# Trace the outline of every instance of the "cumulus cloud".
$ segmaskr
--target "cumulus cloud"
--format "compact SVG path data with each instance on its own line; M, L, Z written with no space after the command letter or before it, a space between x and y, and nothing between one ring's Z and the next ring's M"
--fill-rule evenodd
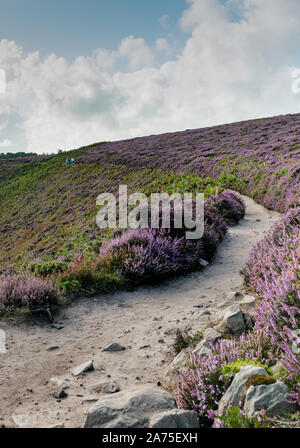
M0 148L8 148L12 146L13 146L13 142L8 139L3 140L5 141L0 141Z
M143 38L127 37L121 41L117 49L112 52L99 48L90 56L80 56L71 64L57 55L51 55L42 60L38 52L25 53L17 43L0 40L0 68L6 71L7 81L7 93L0 96L0 123L16 123L19 131L23 133L27 150L37 152L52 152L59 148L75 147L103 140L113 140L135 136L204 126L250 118L297 112L300 108L300 94L296 94L291 85L295 80L290 73L297 68L296 56L300 47L300 2L296 0L228 0L224 3L219 0L189 0L179 25L187 38L183 51L173 59L168 55L169 43L162 38L157 39L154 46L150 47ZM155 56L165 54L165 62L158 66Z
M170 46L168 42L165 38L158 38L156 41L156 50L159 52L170 52Z
M124 38L121 42L117 50L110 52L105 49L101 48L94 51L94 57L96 61L101 69L110 69L114 67L122 59L129 64L129 68L134 70L138 68L146 66L150 66L154 61L154 54L151 48L148 46L143 38L136 38L131 35L131 36Z
M151 65L153 63L154 57L152 52L150 48L146 44L143 38L135 38L132 36L130 36L124 39L123 39L120 45L119 50L119 55L129 59L131 68L137 68L141 66Z

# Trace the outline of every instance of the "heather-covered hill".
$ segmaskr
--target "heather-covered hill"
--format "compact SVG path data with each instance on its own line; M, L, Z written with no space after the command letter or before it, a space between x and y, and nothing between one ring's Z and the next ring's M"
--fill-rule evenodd
M192 172L202 176L225 177L230 186L250 196L268 208L275 209L282 212L287 211L289 207L299 202L300 162L300 114L295 114L248 121L200 129L165 134L114 142L98 148L96 146L79 159L83 161L93 163L100 161L105 162L111 161L129 166L133 164L137 167L159 168L179 172Z
M14 264L21 265L35 259L56 259L83 253L91 254L99 245L95 237L106 238L109 234L100 232L95 223L97 195L104 191L117 192L119 184L127 184L130 191L139 191L147 193L161 191L205 191L208 195L225 188L231 188L252 197L258 202L272 209L283 212L299 203L300 161L300 114L235 123L208 128L146 137L110 143L97 144L53 156L30 158L0 160L0 256L2 265ZM76 165L67 167L64 160L68 157L75 157Z
M10 397L9 413L15 412L20 391L32 387L32 364L28 365L29 376L23 374L24 358L37 363L38 378L34 386L47 414L53 403L49 404L49 392L44 386L53 375L64 374L69 367L67 359L74 357L79 364L83 352L93 360L100 338L109 344L117 338L126 344L123 361L116 369L115 359L104 358L110 373L115 370L123 385L131 385L132 380L156 382L166 358L173 347L183 362L178 376L176 397L179 407L197 412L201 426L211 426L223 422L225 427L261 427L275 425L261 408L258 417L246 415L243 402L228 408L225 416L219 416L219 406L235 376L242 367L256 368L263 366L269 376L265 384L260 377L257 384L283 388L292 413L300 408L300 354L295 345L300 323L299 254L300 114L110 143L97 144L53 156L0 161L0 317L21 312L47 310L49 316L64 296L71 300L79 296L94 295L94 300L72 300L69 317L67 307L57 310L64 322L39 328L32 338L24 340L27 324L14 333L18 344L11 344L6 368L19 371L18 381L11 381L9 370L4 380ZM100 231L95 224L97 196L103 192L117 193L120 184L128 184L128 192L205 192L205 232L200 240L186 240L178 229L142 229L120 232ZM64 348L65 362L60 364L41 348L41 341L53 337L52 329L61 329L59 345ZM171 281L157 288L134 288L138 285L172 277ZM73 407L79 415L72 415L72 425L83 420L77 400ZM237 331L228 324L233 315L241 318ZM243 310L244 303L236 301L246 293L246 303L252 302L253 309ZM211 346L205 338L206 330L218 337ZM75 158L75 165L66 165L65 158ZM193 349L186 364L186 348ZM267 210L254 201L285 214ZM148 356L140 358L141 350L147 349ZM160 350L168 337L167 351ZM232 189L247 194L243 198ZM77 338L81 345L73 345ZM234 221L240 225L230 227ZM80 325L73 324L80 318ZM164 359L159 361L159 352Z

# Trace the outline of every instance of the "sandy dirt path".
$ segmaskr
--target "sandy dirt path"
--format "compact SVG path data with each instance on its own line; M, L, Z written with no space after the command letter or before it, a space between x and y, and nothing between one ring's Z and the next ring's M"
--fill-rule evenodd
M70 306L64 309L56 319L64 324L64 328L60 330L51 328L43 319L34 319L29 316L16 319L15 324L0 322L0 328L7 332L7 352L0 355L0 425L42 427L48 426L83 427L87 408L101 395L93 393L93 386L103 381L116 381L121 389L138 384L165 384L165 371L170 358L170 349L173 343L176 328L190 328L194 331L204 328L218 311L218 305L226 299L231 291L241 291L244 285L239 272L246 261L253 246L280 217L279 213L269 211L245 196L247 208L245 219L230 229L219 249L213 262L202 271L172 280L156 287L140 288L133 292L120 292L116 294L78 300ZM78 378L72 378L71 369L90 359L94 361L95 370ZM52 394L59 389L49 378L59 377L67 388L68 398L58 401ZM103 347L115 342L125 346L126 350L116 353L102 352ZM49 351L50 346L57 346L56 350ZM205 310L211 313L201 316ZM13 421L12 415L19 416ZM198 305L204 305L199 310Z

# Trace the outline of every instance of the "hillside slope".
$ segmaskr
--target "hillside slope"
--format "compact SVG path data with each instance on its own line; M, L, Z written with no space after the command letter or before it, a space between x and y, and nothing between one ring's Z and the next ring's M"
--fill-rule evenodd
M101 397L94 392L92 387L102 381L115 381L122 390L141 384L156 384L159 380L164 387L167 383L165 372L175 338L176 328L190 328L194 333L208 326L220 310L219 304L228 298L230 291L241 291L243 284L239 271L247 259L252 247L262 238L264 233L280 218L279 213L268 211L246 197L247 214L240 224L231 228L220 247L213 263L203 271L174 279L157 288L140 288L133 292L119 292L114 295L100 295L91 300L78 300L61 312L58 318L64 325L64 330L58 331L49 327L44 321L22 316L16 317L16 325L4 327L7 331L8 352L1 360L3 367L0 371L0 377L7 399L0 401L0 414L6 427L13 426L11 415L19 415L23 424L39 427L61 425L68 427L83 427L86 411L91 405L90 400ZM89 359L93 359L96 371L75 380L70 373L71 369ZM68 396L67 400L55 400L53 394L58 388L48 379L55 377L66 381ZM118 353L102 352L100 348L117 341L128 349ZM48 351L49 346L57 346L58 350Z
M290 207L299 204L300 158L300 114L297 114L174 133L165 134L111 143L94 144L87 147L54 156L17 160L0 160L0 258L2 267L11 265L22 266L33 260L67 259L75 254L91 254L98 250L102 240L110 234L99 230L94 223L97 211L96 198L102 192L117 192L119 184L127 184L130 191L139 191L147 193L161 191L205 191L208 195L216 189L231 188L249 196L269 208L284 212ZM66 157L73 157L77 160L74 166L65 166Z

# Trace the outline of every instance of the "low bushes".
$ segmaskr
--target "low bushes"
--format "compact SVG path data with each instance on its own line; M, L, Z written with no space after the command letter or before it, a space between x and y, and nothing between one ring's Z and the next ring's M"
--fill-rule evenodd
M226 234L227 226L225 219L233 219L237 220L245 214L245 204L234 192L226 191L205 201L205 209L204 232L203 237L197 240L188 240L184 237L186 230L190 230L185 227L178 229L174 227L174 210L171 210L171 222L170 229L141 229L128 231L121 235L117 232L115 238L104 244L100 252L99 262L105 264L109 272L116 272L119 276L132 283L137 283L160 280L170 276L191 271L196 267L200 258L211 260L219 243Z
M268 335L273 347L271 358L275 361L280 361L287 373L285 380L293 390L292 396L294 400L300 402L300 347L294 347L300 327L300 207L292 210L278 223L270 230L266 236L252 251L251 255L242 272L249 289L258 294L261 299L255 315L256 328L262 330Z
M63 272L68 267L68 263L64 261L53 261L45 262L46 261L39 263L35 262L30 264L28 268L28 270L32 273L37 276L46 277L55 273Z
M58 275L56 279L61 289L66 293L80 292L82 289L92 287L94 292L112 292L122 286L122 280L115 273L105 272L105 266L102 266L94 260L89 260L86 258L81 256L76 258L69 264L67 269L60 273Z
M215 207L223 218L228 222L233 221L238 221L245 216L245 206L244 202L240 196L229 190L226 190L219 194L211 196L207 201L207 204L211 204L215 206Z
M220 399L229 386L234 375L243 364L261 365L271 374L270 368L279 362L282 367L281 381L285 382L290 388L289 399L300 406L300 351L299 342L297 348L295 335L299 331L300 323L300 208L292 210L278 223L271 229L265 237L252 251L251 255L242 272L249 289L258 294L261 299L254 314L255 322L254 331L248 335L243 335L237 340L233 339L223 340L213 347L210 355L205 358L197 357L191 353L188 368L181 371L178 380L178 399L181 407L195 410L198 414L202 423L207 426L211 425ZM223 423L227 427L242 423L237 417L237 410L233 409L226 417ZM239 414L245 425L252 425L256 423L247 419L246 415Z
M32 309L54 305L58 304L60 296L59 290L50 280L46 281L42 279L31 277L25 275L11 274L4 274L0 276L0 314L15 312L17 309L25 307L25 308Z
M127 233L114 239L104 246L100 253L100 258L109 264L111 270L116 269L117 274L132 283L137 283L151 281L156 281L172 275L188 272L195 266L200 258L204 256L201 240L186 240L184 237L180 238L174 238L169 234L161 230L143 229L139 229Z
M258 331L248 335L244 335L239 339L222 340L212 347L212 351L210 355L206 357L200 357L190 352L190 358L188 364L188 368L182 369L178 377L178 391L177 396L180 407L187 409L191 409L198 413L200 422L203 426L211 426L213 422L214 411L216 411L220 400L228 388L237 370L233 366L237 368L245 363L254 365L265 364L268 366L268 354L270 349L270 345L268 340L264 333Z

